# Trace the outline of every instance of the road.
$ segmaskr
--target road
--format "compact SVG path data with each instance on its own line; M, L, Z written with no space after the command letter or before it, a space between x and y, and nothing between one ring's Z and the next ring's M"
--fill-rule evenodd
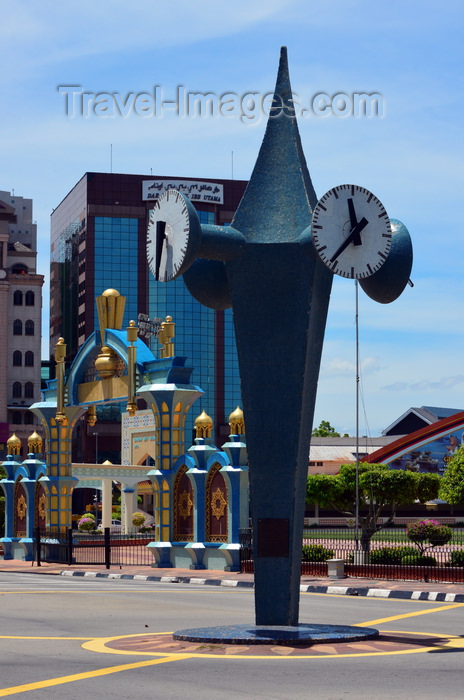
M105 579L24 574L0 573L0 697L81 700L132 698L139 700L207 700L219 697L257 699L310 698L317 700L427 700L462 698L463 604L311 594L301 594L300 622L375 626L381 633L380 641L345 645L318 645L301 649L283 647L207 648L203 645L188 651L168 643L172 632L178 629L254 622L253 593L250 589Z

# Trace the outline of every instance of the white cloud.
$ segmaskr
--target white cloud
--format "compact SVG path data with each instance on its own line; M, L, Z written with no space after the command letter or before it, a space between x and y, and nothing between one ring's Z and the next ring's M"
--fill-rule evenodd
M431 381L427 379L424 379L418 382L413 383L408 387L413 391L419 392L424 391L446 390L451 389L463 383L464 381L464 375L454 375L456 376L444 377L436 381Z
M398 392L402 392L407 390L408 388L408 384L404 382L396 382L388 386L382 387L382 391L383 390Z
M379 91L386 97L386 114L382 119L305 118L299 121L304 151L318 195L339 183L353 181L370 188L381 198L391 216L406 222L414 245L413 289L407 287L400 299L390 305L377 305L360 292L359 321L362 388L371 429L378 433L411 405L461 405L464 292L461 198L463 171L462 108L462 3L452 0L445 5L394 0L387 4L356 0L328 0L312 12L305 0L240 0L228 5L207 0L197 4L181 0L165 4L151 0L101 2L86 0L73 4L4 0L0 28L1 87L4 98L1 111L0 186L34 198L34 212L39 228L41 272L48 271L49 214L86 171L109 171L112 143L113 171L229 177L233 150L235 178L249 178L264 134L264 118L252 128L235 119L112 119L67 120L62 97L55 90L60 81L80 82L84 88L113 91L146 90L160 82L169 93L183 80L188 89L203 91L273 89L281 43L287 43L293 90L306 99L318 91ZM355 374L355 284L336 278L333 285L314 422L328 419L340 431L354 432Z

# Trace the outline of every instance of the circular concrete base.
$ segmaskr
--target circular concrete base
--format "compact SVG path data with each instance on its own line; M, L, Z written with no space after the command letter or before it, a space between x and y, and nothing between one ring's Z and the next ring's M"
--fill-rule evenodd
M173 634L173 639L194 642L238 644L249 644L304 645L332 642L352 642L375 638L380 634L377 629L343 625L314 625L301 623L295 626L234 625L181 630Z

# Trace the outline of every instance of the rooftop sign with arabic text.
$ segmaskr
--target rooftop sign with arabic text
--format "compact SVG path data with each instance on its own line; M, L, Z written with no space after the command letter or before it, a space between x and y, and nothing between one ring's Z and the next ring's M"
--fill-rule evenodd
M186 181L174 179L170 180L166 179L157 179L155 180L147 180L142 182L142 199L145 201L156 200L168 189L174 189L184 194L193 202L197 202L219 204L223 204L223 185L216 183L197 181L190 180Z

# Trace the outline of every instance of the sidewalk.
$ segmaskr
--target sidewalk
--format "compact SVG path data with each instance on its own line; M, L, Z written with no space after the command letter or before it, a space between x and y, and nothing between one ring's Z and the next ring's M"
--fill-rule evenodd
M254 584L253 574L207 570L171 569L160 569L147 566L115 566L108 570L102 565L94 565L68 566L61 564L44 563L39 567L33 562L0 559L0 572L25 573L40 575L53 575L145 580L166 583L186 583L196 585L215 585L252 588ZM306 592L375 597L425 600L464 603L464 584L422 582L418 581L405 581L356 578L334 579L313 577L302 575L300 590Z

